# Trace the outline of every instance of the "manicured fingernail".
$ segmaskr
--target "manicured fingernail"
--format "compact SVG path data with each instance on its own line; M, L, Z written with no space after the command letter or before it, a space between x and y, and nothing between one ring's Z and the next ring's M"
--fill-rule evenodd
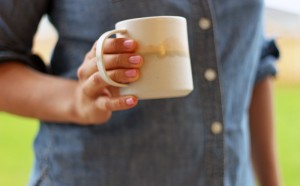
M137 71L134 69L130 70L125 71L125 75L128 77L135 77L137 75Z
M134 43L134 41L132 40L125 40L123 43L123 44L126 48L131 49L133 47Z
M130 106L135 104L136 101L132 98L128 98L124 101L126 101L126 104Z
M139 64L141 61L141 57L139 56L133 56L129 57L129 62L133 64Z

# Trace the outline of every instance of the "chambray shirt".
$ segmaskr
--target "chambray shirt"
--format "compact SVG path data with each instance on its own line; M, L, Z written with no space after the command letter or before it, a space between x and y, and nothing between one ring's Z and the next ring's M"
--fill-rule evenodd
M81 126L70 123L63 124L41 121L40 128L34 143L35 161L29 185L54 186L222 186L254 186L254 181L251 164L248 113L252 91L255 83L267 76L275 74L274 60L279 54L273 42L268 42L264 39L262 22L263 6L262 0L130 0L20 0L16 1L1 0L0 7L0 62L11 60L18 61L43 72L64 78L76 79L76 71L97 38L106 31L113 29L116 22L127 19L147 16L170 15L182 16L187 19L192 68L194 83L194 90L189 96L181 98L140 101L136 108L125 111L114 112L111 120L104 125L90 126ZM47 14L58 32L59 38L54 50L50 65L46 68L39 58L31 52L33 35L43 14Z

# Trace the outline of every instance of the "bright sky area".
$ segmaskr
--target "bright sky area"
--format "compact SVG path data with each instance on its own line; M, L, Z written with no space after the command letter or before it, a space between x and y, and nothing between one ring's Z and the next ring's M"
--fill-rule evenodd
M292 13L300 15L300 1L298 0L265 0L266 5L267 7L276 9L289 12L290 13Z

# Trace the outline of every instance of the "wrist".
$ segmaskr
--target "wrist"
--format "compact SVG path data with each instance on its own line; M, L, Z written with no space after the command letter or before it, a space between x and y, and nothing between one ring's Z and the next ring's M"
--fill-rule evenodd
M68 120L69 121L75 123L80 123L81 118L80 115L80 107L78 103L78 100L79 84L76 80L70 88L69 95L67 99L66 108L66 117Z

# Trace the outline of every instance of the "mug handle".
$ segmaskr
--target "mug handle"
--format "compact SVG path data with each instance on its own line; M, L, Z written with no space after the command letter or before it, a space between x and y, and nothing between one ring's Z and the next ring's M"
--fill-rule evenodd
M109 37L114 34L120 33L124 33L128 30L124 29L116 29L114 30L108 31L101 35L97 42L96 48L96 52L97 66L101 77L104 81L110 85L117 87L125 87L129 86L127 84L123 84L113 81L108 75L104 66L103 61L103 51L104 41Z

